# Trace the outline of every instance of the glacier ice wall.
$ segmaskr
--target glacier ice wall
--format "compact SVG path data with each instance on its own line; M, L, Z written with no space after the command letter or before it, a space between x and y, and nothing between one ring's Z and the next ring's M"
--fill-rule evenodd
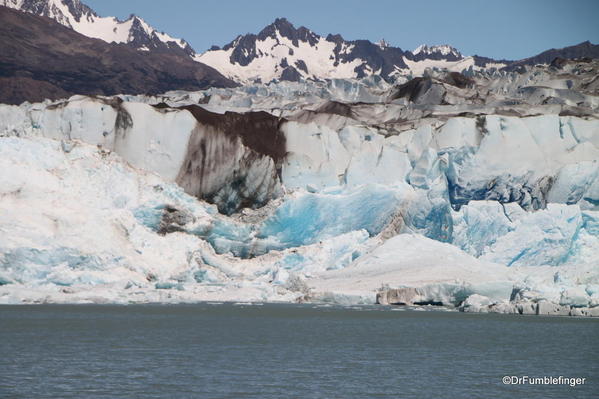
M599 248L599 120L554 114L526 117L498 115L455 116L432 120L398 132L371 121L379 119L388 124L401 119L404 111L395 104L351 105L329 102L296 112L276 110L244 113L216 110L214 106L189 105L190 98L174 92L164 103L152 105L133 97L97 98L76 96L64 102L0 106L1 210L0 284L10 298L21 295L90 299L76 287L97 287L102 296L129 302L136 294L149 300L179 300L240 298L293 300L308 295L296 278L306 279L321 290L344 291L330 273L349 273L338 283L352 285L361 268L374 269L363 259L377 259L377 248L383 248L390 270L411 240L422 251L444 251L464 261L449 262L448 271L429 281L432 266L411 252L406 255L415 262L414 280L396 284L419 284L448 297L465 299L464 293L506 297L506 287L519 287L520 292L546 292L551 301L568 301L568 290L581 284L566 275L595 270ZM459 269L483 270L501 265L501 272L472 274L472 282L455 282ZM596 281L590 278L583 283L588 305L594 303ZM356 296L367 297L385 281L373 278ZM329 90L355 90L332 81ZM239 102L237 112L253 106ZM248 89L248 98L257 94L259 88ZM562 280L552 277L563 266ZM31 291L15 291L17 286L27 286Z

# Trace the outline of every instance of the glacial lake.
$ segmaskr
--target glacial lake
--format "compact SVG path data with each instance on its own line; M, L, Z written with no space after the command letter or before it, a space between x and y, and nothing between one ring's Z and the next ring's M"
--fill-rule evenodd
M595 319L404 310L388 307L323 307L312 305L197 304L193 305L46 305L0 306L0 398L280 398L597 398L599 394L599 320ZM558 376L587 378L585 385L504 385L501 378L505 376Z

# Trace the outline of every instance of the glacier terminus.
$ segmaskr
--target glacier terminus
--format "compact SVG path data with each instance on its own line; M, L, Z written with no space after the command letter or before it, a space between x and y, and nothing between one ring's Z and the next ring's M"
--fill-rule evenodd
M5 0L0 7L8 22L18 8L39 24L56 25L63 35L80 35L103 49L112 46L130 57L181 57L182 72L167 78L186 82L186 89L162 91L164 78L153 92L144 93L135 86L109 86L95 92L77 93L54 73L49 81L63 88L28 86L34 78L19 76L23 85L56 94L43 100L20 101L23 93L15 89L0 106L0 304L39 303L185 303L209 301L278 302L439 306L460 311L585 316L599 316L599 64L596 45L585 42L563 53L591 56L553 57L555 50L531 60L509 61L464 56L452 46L423 46L405 52L384 42L348 41L337 35L321 36L280 18L257 35L240 36L229 44L197 54L186 41L161 33L136 16L124 21L101 17L77 2L51 0L44 9L29 1ZM188 89L197 76L186 75L189 64L204 72L201 89Z

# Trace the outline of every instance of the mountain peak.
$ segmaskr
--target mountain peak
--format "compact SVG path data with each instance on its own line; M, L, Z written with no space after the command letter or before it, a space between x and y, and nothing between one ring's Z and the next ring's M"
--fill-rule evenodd
M240 82L252 82L256 81L267 82L278 79L282 80L360 78L378 73L386 78L407 66L403 60L405 53L401 49L392 47L384 40L376 44L367 40L347 41L340 35L321 36L303 26L295 27L288 19L280 17L256 34L248 34L240 36L222 48L216 47L194 58L199 61L215 68L231 78Z
M375 43L382 49L383 49L391 46L389 44L383 37L379 42Z
M455 48L449 45L434 45L430 46L425 44L424 43L411 52L415 55L423 53L424 54L429 54L438 53L444 55L454 54L457 55L461 55L461 53Z
M415 49L411 52L414 57L414 60L418 61L423 59L442 60L453 61L457 61L463 58L463 55L457 49L452 46L446 44L442 45L430 45L422 44Z
M290 28L295 29L294 25L288 20L284 17L278 17L280 18L276 18L274 22L271 24L277 27Z
M114 17L101 17L90 8L79 0L0 0L0 4L23 12L50 18L63 25L85 36L102 40L109 43L124 43L138 50L147 51L175 52L180 54L184 53L191 57L196 53L185 40L174 38L156 30L140 17L134 14L130 15L127 20L122 21Z
M294 25L290 21L283 17L277 18L271 23L263 28L258 34L258 36L267 36L276 31L282 32L295 31L296 29Z
M258 40L263 41L269 37L278 41L279 40L279 36L291 40L293 46L298 46L299 41L308 42L311 46L315 45L318 40L319 36L315 34L310 30L303 26L296 28L290 21L283 17L275 18L275 21L260 31L256 37ZM243 37L253 37L253 35L247 35Z

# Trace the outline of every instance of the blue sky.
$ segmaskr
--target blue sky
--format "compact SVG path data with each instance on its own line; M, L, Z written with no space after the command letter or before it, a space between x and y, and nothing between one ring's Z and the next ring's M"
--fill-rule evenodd
M476 54L495 58L518 59L533 55L550 48L558 48L589 40L595 44L599 43L599 0L464 0L460 1L440 0L369 0L290 0L178 0L174 1L122 0L82 0L103 16L113 15L123 19L134 13L142 17L155 27L176 37L184 37L199 53L214 44L222 46L235 38L238 34L257 33L277 17L285 17L297 26L304 25L318 34L339 33L346 39L366 39L374 41L384 38L393 45L410 51L420 44L451 44L467 55Z

